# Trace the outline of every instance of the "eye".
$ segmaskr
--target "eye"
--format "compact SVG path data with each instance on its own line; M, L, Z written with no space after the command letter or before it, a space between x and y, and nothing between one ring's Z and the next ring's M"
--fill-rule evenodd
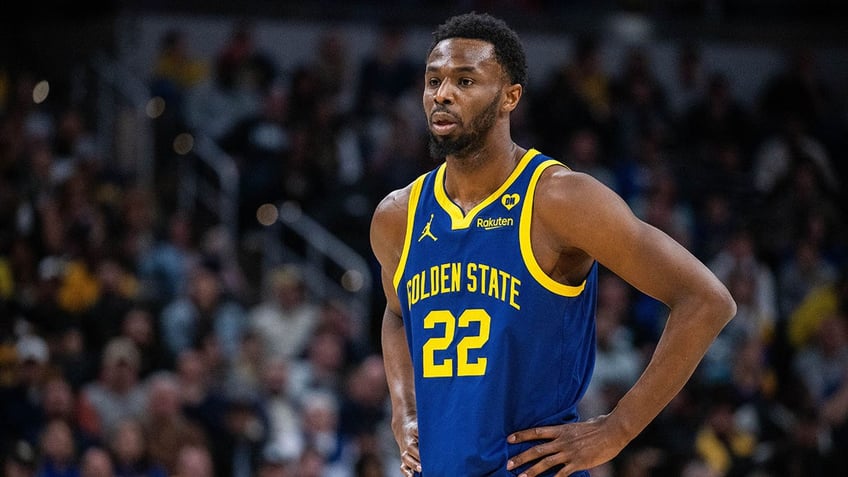
M438 87L440 84L440 80L437 78L430 78L428 81L428 85L431 87Z
M468 78L462 78L459 80L459 84L462 86L470 86L475 83L474 82L472 79Z

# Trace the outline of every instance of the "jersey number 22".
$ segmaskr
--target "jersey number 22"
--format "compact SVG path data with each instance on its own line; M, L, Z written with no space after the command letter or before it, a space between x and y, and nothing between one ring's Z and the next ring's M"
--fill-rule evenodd
M469 362L469 350L477 350L482 348L489 339L491 316L483 309L469 309L462 312L458 319L449 310L435 310L428 313L424 320L424 329L434 329L437 324L444 324L444 335L431 337L423 344L423 377L430 378L461 376L482 376L486 373L487 358L479 357L473 362ZM456 343L456 370L453 365L453 358L445 358L440 363L436 362L436 352L448 350L453 343L457 328L468 328L473 323L479 323L479 330L477 334L465 336Z

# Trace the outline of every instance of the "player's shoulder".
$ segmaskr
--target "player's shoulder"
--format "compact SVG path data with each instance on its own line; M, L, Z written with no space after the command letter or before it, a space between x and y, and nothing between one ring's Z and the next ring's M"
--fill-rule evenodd
M414 181L405 187L391 191L380 200L374 210L374 220L390 220L393 218L401 218L405 219L408 210L410 195L411 197Z
M410 198L413 194L413 190L417 181L413 182L406 186L388 193L376 206L371 220L370 237L372 248L379 258L383 257L384 253L388 256L398 256L405 236L408 216Z
M566 206L585 203L593 198L610 192L606 186L594 177L584 172L576 171L560 163L543 171L538 180L535 193L536 199L540 201L557 203Z

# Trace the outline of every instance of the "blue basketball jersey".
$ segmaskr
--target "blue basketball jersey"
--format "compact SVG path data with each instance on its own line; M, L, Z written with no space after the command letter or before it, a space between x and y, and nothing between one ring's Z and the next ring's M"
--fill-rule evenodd
M553 280L542 271L531 251L530 234L534 188L544 169L562 164L531 149L525 154L505 184L466 214L445 193L445 164L414 181L409 201L406 239L394 282L401 304L406 335L414 368L420 451L424 477L462 476L469 477L516 475L528 465L512 472L505 470L508 458L530 447L531 443L508 445L506 439L510 433L527 428L573 422L578 419L576 407L589 382L594 364L595 343L594 318L596 299L597 263L580 286L567 286Z

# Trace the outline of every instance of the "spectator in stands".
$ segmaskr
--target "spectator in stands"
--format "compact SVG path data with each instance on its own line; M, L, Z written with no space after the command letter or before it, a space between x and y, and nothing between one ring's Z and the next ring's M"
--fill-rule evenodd
M15 345L16 361L14 379L10 384L0 388L0 420L3 424L0 428L0 447L21 440L25 440L35 446L38 442L38 437L45 423L42 418L43 394L50 365L50 353L47 342L37 335L28 334L19 338Z
M85 337L85 345L88 352L98 355L108 341L121 333L122 322L126 314L132 309L134 296L137 288L135 277L127 271L117 259L110 257L105 257L97 261L94 271L95 275L97 292L96 297L89 309L81 318L82 331Z
M773 459L766 468L774 474L787 477L805 477L813 475L829 476L834 475L841 475L846 469L844 463L840 463L840 459L845 460L840 454L845 454L834 448L830 441L827 430L822 424L819 414L815 409L804 407L800 409L794 409L792 422L789 423L789 431L784 439L775 446Z
M295 467L293 473L299 477L321 477L329 473L326 459L318 449L312 448L308 448L300 455Z
M688 200L684 197L679 189L679 182L670 169L659 167L654 170L650 188L643 194L632 199L631 203L634 213L643 220L665 232L688 249L692 249L695 229L695 221L694 212Z
M80 426L84 431L101 439L106 439L114 434L120 422L129 418L142 418L146 407L146 392L139 376L140 356L134 344L126 338L118 337L109 341L104 350L98 379L85 385L80 392Z
M739 427L733 417L738 404L731 392L726 386L719 386L713 389L706 403L707 407L703 424L698 431L695 444L695 451L717 475L747 475L754 467L753 457L757 442L756 436Z
M342 31L335 28L329 28L321 32L317 40L317 46L313 55L311 67L316 74L322 93L336 103L339 110L346 111L352 109L357 81L356 75L357 73L349 62L350 54L348 45Z
M153 244L148 248L141 250L137 260L137 274L141 282L140 299L155 309L158 309L181 296L186 290L190 271L199 260L199 253L194 242L193 221L187 214L176 212L165 219L166 225L165 230L160 237L155 238Z
M618 186L614 172L608 167L601 144L601 139L595 130L583 128L573 132L567 144L566 150L563 156L566 164L574 170L587 173L614 190L618 190Z
M725 284L729 284L733 271L744 270L752 274L754 287L752 300L758 310L759 321L767 324L772 330L776 326L778 318L777 290L776 279L772 270L760 257L759 247L751 230L746 225L738 225L725 245L718 253L708 261L708 266Z
M818 334L818 330L822 322L827 318L837 313L840 309L844 310L848 309L848 268L843 268L838 279L822 284L810 290L788 318L787 329L788 340L795 351L807 345Z
M827 316L821 323L815 340L800 349L793 359L793 370L799 376L811 398L813 406L820 409L827 406L829 401L835 398L848 387L848 318L843 310ZM848 416L848 408L843 408L840 422Z
M150 80L150 89L152 95L161 97L165 102L166 119L169 126L178 127L183 124L185 94L208 78L209 68L205 61L198 58L191 52L187 34L183 29L175 28L168 30L161 36L155 58Z
M728 143L739 145L746 158L750 154L754 139L754 119L747 109L734 95L730 78L723 73L717 72L710 75L706 90L690 107L681 113L677 140L679 145L690 151L714 147Z
M216 261L205 260L193 268L190 273L187 294L174 299L165 306L160 315L160 323L163 340L170 355L176 357L182 352L192 347L199 347L207 337L216 341L221 350L226 361L230 361L235 358L240 341L243 325L244 311L242 305L228 296L224 291L220 275L219 265Z
M345 343L343 338L333 331L322 329L311 337L304 356L292 362L290 377L291 389L295 396L302 400L305 395L312 391L321 391L338 396L342 388L343 374L347 364L344 359Z
M334 333L343 340L343 356L347 367L351 368L357 365L370 354L369 345L362 317L357 316L350 302L340 298L325 298L320 306L319 311L318 324L313 334L324 332Z
M420 72L418 64L412 61L406 51L406 34L400 26L387 22L379 26L373 51L364 58L358 68L355 113L367 121L375 119L390 117L393 103L408 89L415 85L415 81Z
M371 442L376 440L378 426L385 424L388 414L387 400L388 396L388 391L382 359L379 355L374 354L367 357L347 374L344 388L341 394L339 408L339 431L343 444L350 447L352 452L356 455L373 450Z
M580 129L592 129L608 144L610 129L615 118L611 116L612 110L612 77L604 70L602 45L596 35L589 34L580 36L575 42L573 58L558 66L543 82L540 90L535 94L532 89L527 91L531 96L531 108L529 113L533 129L538 137L538 149L548 151L562 151L565 147L564 139ZM611 147L612 151L618 153L617 149Z
M302 451L304 446L300 410L300 404L294 397L289 389L289 363L287 359L279 355L269 357L264 363L262 375L261 392L267 407L270 425L268 447L264 450L275 457L274 462L287 459L294 460Z
M294 464L296 459L283 454L273 449L269 450L266 449L262 456L261 460L259 464L257 477L293 477Z
M208 422L202 417L203 411L216 406L206 404L216 392L214 388L220 384L214 382L209 372L204 356L199 351L192 349L187 349L178 356L175 363L175 368L180 394L180 401L184 410L191 419L204 425Z
M179 448L179 453L177 466L177 470L172 477L214 477L215 475L210 452L207 447L191 445L184 445Z
M772 307L766 305L757 297L757 291L760 287L761 274L751 264L740 264L730 272L726 279L727 286L737 304L737 313L734 318L721 332L708 350L702 365L702 376L705 381L713 383L725 383L730 381L733 367L735 362L734 355L749 342L763 343L774 340L777 325Z
M819 140L802 129L799 121L792 119L786 122L784 131L767 137L760 143L755 153L753 167L754 188L763 199L761 214L763 225L762 235L767 238L765 251L771 260L778 260L790 252L794 240L803 235L807 224L806 217L815 212L824 218L828 224L844 224L842 206L839 202L840 179L835 171L832 158Z
M49 377L44 385L42 405L42 416L38 423L39 427L54 420L61 420L67 423L72 433L76 449L85 449L99 442L98 436L90 435L79 426L79 399L68 381L60 373Z
M108 451L101 447L94 446L88 448L84 451L80 460L80 477L116 477L112 455Z
M261 204L281 202L284 197L281 187L286 172L284 167L290 151L290 133L288 127L288 92L282 86L276 86L269 89L263 101L261 109L254 115L247 116L235 124L219 141L220 145L236 162L239 173L239 235L257 229L260 225L256 219L256 210Z
M70 427L64 420L54 419L47 424L40 438L40 455L36 477L79 477L79 465L77 461L77 452Z
M632 154L640 148L641 139L646 131L650 131L661 146L667 142L670 132L670 116L666 101L665 91L656 74L650 51L643 47L635 46L627 51L623 67L614 78L611 85L611 99L616 119L616 143L624 151Z
M702 46L694 41L683 41L677 48L674 68L664 82L664 87L668 94L669 109L673 117L678 120L684 117L693 105L704 97L707 89L707 80L705 69Z
M808 293L813 289L828 283L832 283L837 279L838 271L836 267L823 256L823 252L813 240L802 238L795 243L792 254L786 257L779 263L778 278L780 299L779 310L782 317L788 317L797 307Z
M139 373L141 377L145 378L158 370L165 369L172 366L172 361L168 357L158 333L158 328L153 312L143 307L135 305L123 316L120 324L121 328L120 336L130 339L138 350L141 358Z
M221 416L223 426L220 433L210 435L211 446L216 467L216 474L237 477L253 477L268 443L270 428L266 403L263 396L249 386L245 386L238 383L230 383L224 391L224 403Z
M261 100L278 76L277 66L269 56L256 43L255 25L248 21L236 21L232 27L230 35L216 54L214 69L211 80L193 89L187 100L186 118L189 127L198 132L217 140L243 118L255 114L261 108Z
M266 293L262 301L250 309L248 314L249 326L258 336L262 337L266 356L280 355L289 358L301 356L318 324L319 308L308 293L302 272L299 266L292 264L286 264L269 271L265 278Z
M53 341L52 350L52 360L75 392L80 390L86 384L98 377L101 358L101 349L87 349L86 340L87 338L80 326L70 325L58 333Z
M759 91L757 110L769 131L781 128L781 124L788 120L797 121L804 130L811 131L820 130L822 120L833 99L832 91L819 66L817 55L813 48L805 45L800 45L783 51L784 61L782 67L766 79Z
M10 448L4 451L2 465L2 469L4 477L34 477L35 475L38 458L35 447L25 440L20 440L10 444L6 447Z
M583 34L575 40L573 60L567 67L566 73L576 89L577 94L588 104L593 120L597 124L605 124L609 120L612 109L614 79L604 70L602 44L599 38L593 34Z
M344 467L345 450L339 430L339 408L338 395L324 391L313 391L303 395L302 404L304 449L300 456L302 466L306 462L311 462L312 457L320 457L321 466L327 468L338 466ZM313 452L316 456L310 456ZM302 475L299 471L297 475Z
M114 457L115 471L116 477L134 477L138 476L151 477L167 477L167 472L161 464L152 460L150 453L149 440L140 420L136 418L125 418L119 422L114 432L106 442Z
M146 384L148 393L147 406L142 422L146 436L148 436L149 452L151 462L161 465L169 475L175 475L178 469L179 451L181 447L186 445L203 446L207 445L207 439L203 429L195 422L190 421L183 412L180 383L176 376L169 371L159 371L148 379Z

